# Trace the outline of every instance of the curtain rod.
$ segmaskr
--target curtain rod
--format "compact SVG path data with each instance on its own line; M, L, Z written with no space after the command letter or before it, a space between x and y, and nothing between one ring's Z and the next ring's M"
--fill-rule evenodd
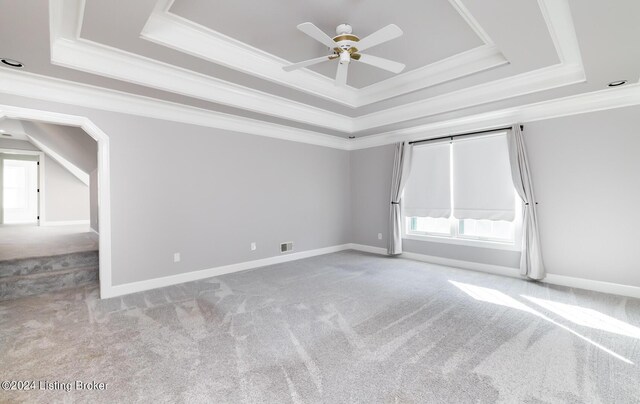
M487 133L500 131L512 129L510 125L509 127L504 127L484 130L480 131L470 132L460 134L444 136L440 137L420 140L410 141L409 144L416 144L428 142L433 141L448 139L452 139L457 137L477 135ZM525 126L520 125L521 130L523 130Z

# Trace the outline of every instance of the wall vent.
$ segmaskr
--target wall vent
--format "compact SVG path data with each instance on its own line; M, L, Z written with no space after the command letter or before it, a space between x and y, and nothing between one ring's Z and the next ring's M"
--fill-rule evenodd
M293 250L293 242L285 242L280 244L280 252L282 253L289 252Z

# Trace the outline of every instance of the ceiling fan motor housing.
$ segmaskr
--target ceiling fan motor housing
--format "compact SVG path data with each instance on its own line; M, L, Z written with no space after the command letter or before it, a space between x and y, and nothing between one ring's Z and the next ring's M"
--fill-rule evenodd
M338 45L334 48L336 54L341 54L347 52L351 54L356 52L355 44L360 40L357 36L352 34L352 27L347 24L341 24L337 26L336 31L337 35L331 39ZM341 63L343 63L343 60L341 56Z

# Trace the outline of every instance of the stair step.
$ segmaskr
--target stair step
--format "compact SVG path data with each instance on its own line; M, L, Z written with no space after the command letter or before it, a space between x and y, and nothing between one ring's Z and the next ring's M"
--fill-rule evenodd
M51 256L35 257L0 261L0 280L6 277L21 276L39 273L45 273L58 271L73 268L98 266L98 251L84 251Z
M50 292L53 292L86 285L97 284L99 271L97 265L93 266L70 268L60 270L2 277L0 279L0 301Z

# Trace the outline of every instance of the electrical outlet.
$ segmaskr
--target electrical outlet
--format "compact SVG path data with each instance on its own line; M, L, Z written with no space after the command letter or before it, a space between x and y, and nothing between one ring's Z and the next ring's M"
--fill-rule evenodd
M250 247L251 251L255 251L257 248L256 242L251 242Z
M174 253L173 257L174 261L174 263L180 262L181 260L181 256L179 252L175 252L177 253Z
M381 240L382 240L382 233L378 233L378 239Z

